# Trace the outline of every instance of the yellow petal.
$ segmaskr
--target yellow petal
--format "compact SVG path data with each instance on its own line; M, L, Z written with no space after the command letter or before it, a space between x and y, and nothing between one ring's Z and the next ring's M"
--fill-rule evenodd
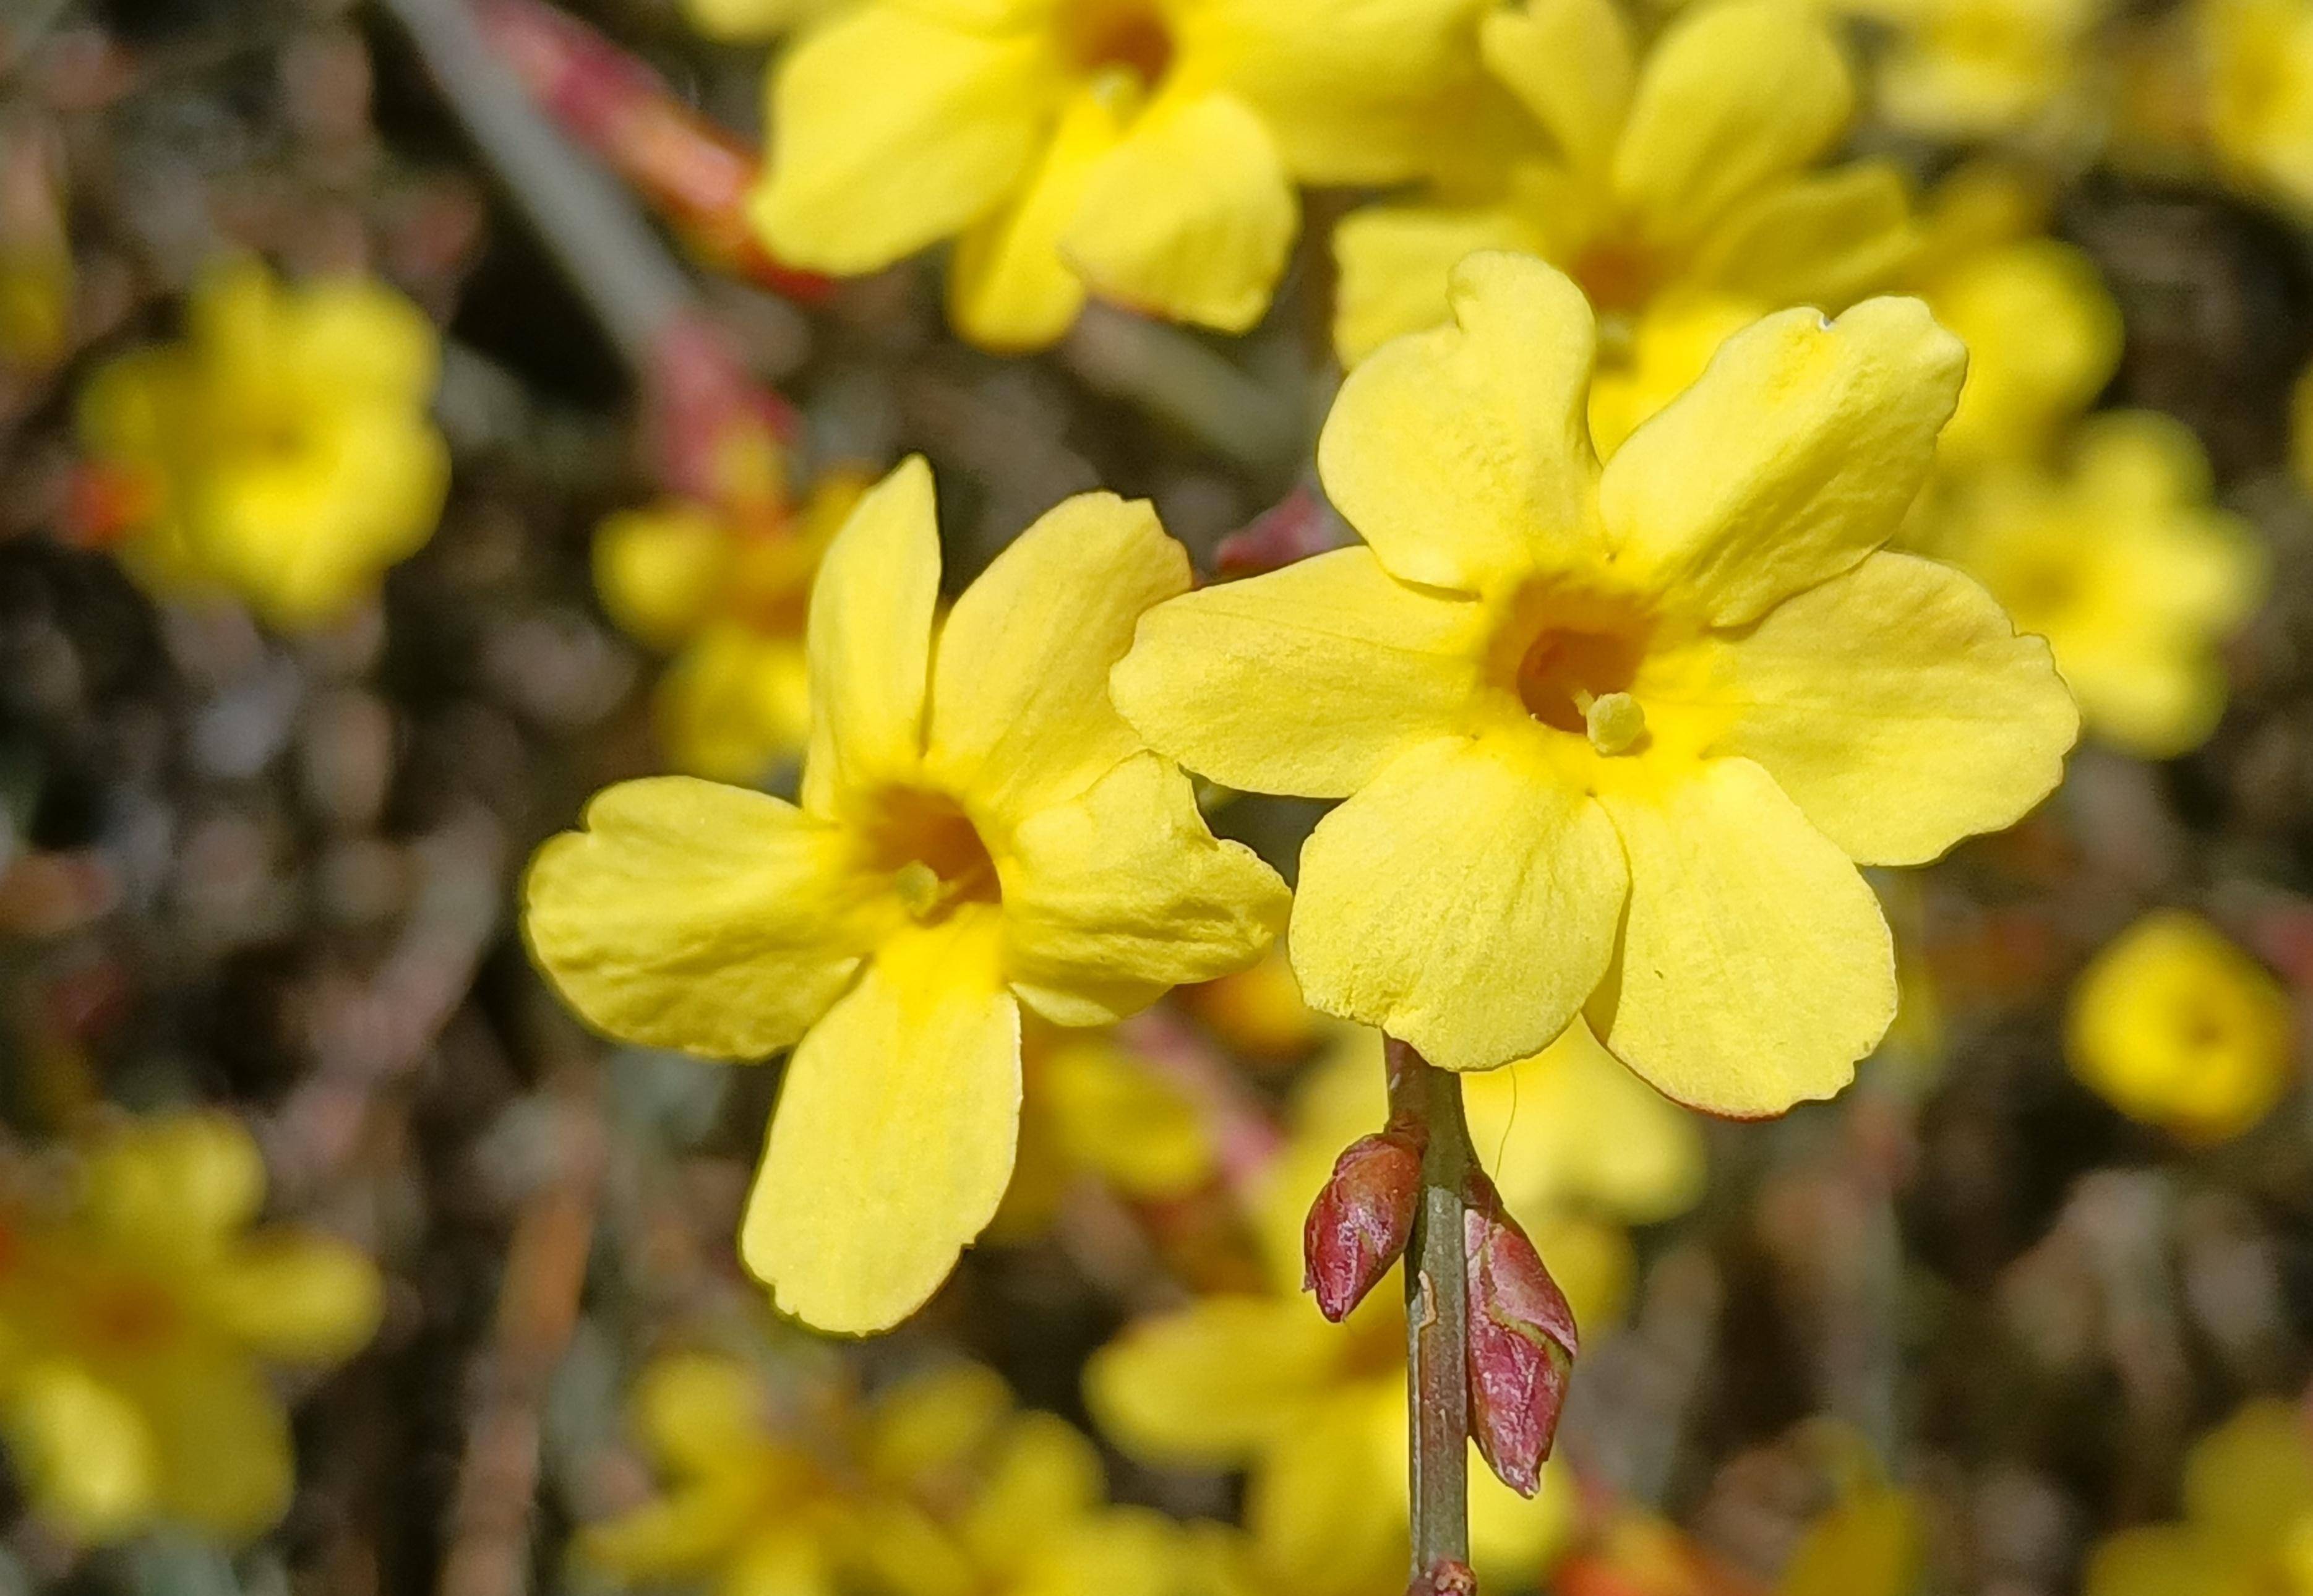
M2307 1513L2313 1511L2313 1435L2294 1403L2268 1398L2251 1400L2193 1446L2185 1470L2182 1504L2188 1519L2222 1541L2241 1546L2273 1546L2302 1530Z
M1185 550L1165 535L1150 504L1103 493L1075 495L1042 516L998 556L959 599L940 635L934 670L928 771L981 812L1018 821L1043 807L1073 800L1144 745L1108 697L1109 673L1132 643L1135 623L1150 606L1187 590L1192 576Z
M1332 185L1376 185L1403 181L1434 168L1445 140L1469 135L1453 122L1463 102L1477 98L1479 79L1471 43L1475 18L1491 0L1216 0L1176 8L1180 71L1191 75L1209 75L1242 97L1272 130L1290 171L1305 182Z
M1055 1414L1030 1412L1018 1415L1007 1428L959 1529L985 1567L1017 1566L1025 1553L1061 1528L1089 1514L1107 1494L1099 1452L1088 1439Z
M739 1241L748 1268L772 1287L778 1308L822 1330L858 1334L888 1329L928 1301L997 1209L1012 1170L1020 1097L1019 1012L997 977L997 930L991 915L964 911L940 924L887 939L858 985L814 1027L791 1057Z
M1120 145L1098 162L1060 238L1060 250L1095 294L1136 309L1227 331L1244 331L1264 313L1298 224L1297 199L1269 130L1244 102L1225 93L1151 105Z
M701 1476L734 1463L764 1438L764 1384L756 1371L737 1358L707 1352L676 1351L655 1357L634 1383L632 1400L636 1425L657 1461L679 1473Z
M1066 1025L1105 1023L1145 1006L1174 985L1216 978L1251 964L1283 926L1290 895L1273 873L1243 845L1215 840L1206 829L1186 776L1160 756L1144 752L1118 766L1078 799L1040 811L1017 828L1002 869L1006 973L1017 995L1046 1017Z
M1552 137L1570 165L1586 173L1603 173L1612 157L1631 98L1634 71L1633 47L1627 22L1610 0L1529 0L1521 9L1500 9L1484 16L1480 37L1483 62L1495 77L1509 87Z
M0 1403L0 1431L7 1440L9 1459L34 1512L80 1541L102 1542L119 1539L139 1529L154 1512L157 1460L144 1418L129 1397L72 1363L42 1363L13 1373L5 1401Z
M698 627L724 595L734 540L723 522L704 507L687 501L669 500L641 509L620 512L602 521L593 543L593 572L597 592L609 616L629 635L654 648L670 649Z
M1332 331L1336 354L1345 367L1356 364L1390 339L1438 326L1449 319L1448 279L1453 266L1480 250L1541 250L1537 231L1512 206L1375 204L1355 210L1336 226L1332 239L1337 274Z
M91 1150L82 1167L78 1218L118 1248L179 1262L219 1252L255 1216L264 1199L267 1175L258 1145L241 1121L223 1110L163 1114L126 1124L104 1136Z
M949 264L949 320L969 341L996 352L1025 352L1049 346L1068 330L1085 302L1084 281L1060 255L1059 240L1077 211L1098 163L1122 138L1130 108L1118 94L1090 86L1070 98L1032 175L1005 206L963 233Z
M715 1479L700 1485L686 1485L615 1515L581 1526L575 1545L576 1554L592 1568L635 1581L690 1581L713 1574L728 1565L762 1516L762 1505L743 1479Z
M1345 1330L1327 1324L1306 1302L1292 1297L1215 1295L1162 1318L1139 1321L1096 1354L1085 1369L1085 1399L1104 1434L1134 1455L1161 1466L1225 1468L1243 1465L1263 1443L1296 1430L1334 1381L1337 1361L1348 1349Z
M1739 713L1719 747L1761 763L1816 828L1860 864L1925 864L1964 837L2006 828L2052 791L2062 776L2062 757L2078 735L2079 716L2043 638L2019 636L1992 597L1957 570L1904 555L1878 552L1848 572L1779 605L1732 643Z
M1360 787L1399 753L1456 723L1478 690L1484 622L1478 605L1400 583L1386 574L1368 549L1329 551L1253 578L1203 589L1159 606L1142 618L1134 646L1111 678L1118 706L1152 745L1212 780L1246 790L1316 797L1342 797Z
M1049 1116L1069 1156L1130 1196L1150 1197L1183 1197L1210 1179L1217 1160L1214 1141L1194 1103L1107 1034L1070 1036L1052 1043L1029 1088L1031 1103Z
M1345 380L1320 437L1318 469L1328 495L1394 576L1435 586L1472 590L1536 566L1566 563L1599 548L1589 502L1596 468L1587 437L1583 399L1596 346L1592 318L1580 292L1558 271L1532 258L1487 251L1465 259L1452 271L1448 294L1456 324L1394 340L1365 361Z
M1966 352L1916 299L1870 299L1830 323L1807 309L1781 311L1727 340L1696 384L1637 430L1614 455L1600 480L1600 511L1617 546L1616 560L1663 587L1698 589L1713 625L1737 626L1755 618L1779 601L1852 566L1893 534L1932 463L1936 433L1951 413L1965 370Z
M1489 1069L1536 1052L1554 1039L1580 1010L1609 963L1627 880L1612 825L1596 803L1553 772L1500 745L1445 739L1406 754L1320 823L1304 847L1289 951L1308 1003L1409 1042L1444 1069Z
M317 373L325 373L333 396L356 395L408 408L422 408L434 390L439 367L439 336L430 320L413 303L371 278L325 278L301 287L290 302L295 353Z
M726 784L754 785L801 758L808 741L810 698L806 654L800 637L764 634L749 626L721 621L705 627L663 672L654 699L654 727L672 765L683 773Z
M971 1467L974 1457L993 1443L1015 1407L1013 1395L999 1375L980 1364L957 1363L911 1372L876 1396L866 1443L868 1466L879 1480L917 1489L926 1478Z
M294 1481L291 1443L286 1416L254 1363L235 1357L205 1355L173 1361L163 1368L139 1371L139 1399L150 1423L155 1451L158 1507L165 1513L233 1543L251 1539L275 1525L289 1505Z
M758 1533L725 1572L717 1588L717 1596L839 1596L839 1591L822 1539L809 1529L796 1526Z
M1536 1057L1464 1080L1464 1089L1472 1139L1514 1213L1537 1215L1575 1207L1608 1214L1631 1223L1654 1223L1683 1212L1700 1197L1706 1171L1704 1148L1696 1119L1633 1075L1596 1041L1587 1024L1578 1018L1557 1041Z
M1778 182L1740 206L1712 231L1701 250L1693 273L1728 292L1776 306L1805 304L1833 311L1887 285L1918 243L1911 224L1909 195L1904 175L1891 164L1877 161L1858 162Z
M2047 238L2032 238L1982 251L1937 276L1927 289L1935 315L1968 347L1970 366L1958 407L1940 442L1942 457L1956 465L2036 456L2045 450L2056 431L2085 410L2108 381L2119 360L2123 334L2120 314L2091 259L2076 248Z
M859 499L822 560L811 593L806 645L812 705L812 735L804 781L803 805L816 814L831 814L877 785L909 782L920 767L934 618L941 566L932 474L921 456L911 456Z
M1695 238L1740 199L1809 163L1840 136L1852 110L1853 89L1835 41L1823 22L1775 0L1732 0L1684 13L1653 47L1641 68L1612 170L1615 189L1651 242L1668 243Z
M268 1231L235 1248L204 1283L204 1302L213 1320L251 1347L283 1360L321 1365L341 1363L366 1345L377 1329L383 1308L383 1288L376 1266L362 1250L332 1238L283 1230Z
M1265 1449L1247 1490L1245 1518L1270 1567L1293 1570L1297 1589L1339 1596L1382 1589L1389 1573L1403 1576L1407 1555L1405 1407L1400 1380L1385 1378L1349 1384Z
M1895 1013L1893 942L1873 894L1844 855L1813 829L1761 767L1744 759L1715 759L1657 794L1602 794L1630 861L1630 902L1619 957L1589 1014L1599 1037L1618 1057L1672 1098L1714 1113L1749 1118L1778 1114L1800 1101L1831 1096L1852 1078L1854 1063L1876 1046Z
M1037 1527L1027 1564L1018 1583L1007 1588L1007 1596L1075 1596L1095 1592L1104 1596L1174 1596L1185 1590L1187 1550L1183 1525L1152 1509L1113 1506L1056 1526L1049 1522Z
M1602 459L1610 459L1636 428L1693 384L1728 338L1757 320L1764 308L1759 302L1713 292L1672 291L1661 294L1631 318L1627 350L1623 358L1596 373L1589 393L1588 416L1593 442Z
M2122 1530L2101 1540L2089 1557L2081 1586L2085 1596L2210 1596L2213 1591L2231 1595L2231 1581L2239 1579L2242 1595L2255 1588L2242 1552L2185 1524L2160 1524Z
M541 847L525 879L523 928L533 956L570 1004L592 1024L623 1039L733 1059L757 1058L795 1042L844 990L870 940L857 919L861 889L847 873L851 846L841 831L766 794L676 776L620 784L590 802L579 830L561 834Z
M846 274L875 270L963 228L994 209L1024 180L1042 142L1058 91L1043 44L1032 31L981 33L893 4L857 5L798 41L773 71L770 91L772 156L767 179L751 198L751 217L775 255L799 267Z

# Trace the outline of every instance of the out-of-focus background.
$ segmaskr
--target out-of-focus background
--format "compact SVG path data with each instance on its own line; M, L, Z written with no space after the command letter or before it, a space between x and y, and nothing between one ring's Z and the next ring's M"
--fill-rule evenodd
M791 785L810 563L859 486L914 451L937 472L951 593L1052 503L1096 486L1149 499L1207 574L1257 570L1344 539L1315 488L1312 444L1338 375L1336 224L1377 197L1315 189L1273 309L1242 338L1189 330L1095 303L1049 350L997 355L948 331L937 260L832 282L765 259L743 219L762 148L764 64L801 7L529 0L0 0L0 1592L215 1593L701 1590L737 1596L1104 1596L1112 1592L1395 1596L1397 1322L1326 1329L1296 1290L1298 1215L1327 1161L1379 1116L1378 1044L1302 1008L1280 956L1104 1033L1031 1035L1021 1166L1002 1215L927 1311L888 1337L842 1343L778 1321L731 1244L778 1076L593 1039L532 970L513 907L525 857L607 782L668 769ZM1481 1493L1477 1563L1491 1593L2273 1593L2313 1589L2313 1129L2300 1022L2313 967L2313 397L2291 400L2313 344L2313 10L2300 0L1897 0L1819 17L1852 63L1858 110L1821 162L1891 162L1914 218L1883 285L1924 294L2012 403L1987 399L1905 536L1974 573L2054 649L2089 720L2062 791L2014 830L1876 883L1899 937L1904 1013L1842 1098L1746 1126L1688 1115L1579 1047L1472 1083L1476 1139L1582 1315L1585 1344L1558 1456L1535 1504ZM1288 873L1317 805L1211 792L1210 821ZM1640 49L1673 16L1632 10Z

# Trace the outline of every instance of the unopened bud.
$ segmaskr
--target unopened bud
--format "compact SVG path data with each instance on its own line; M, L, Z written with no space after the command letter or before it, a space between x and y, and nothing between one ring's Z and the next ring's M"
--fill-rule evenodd
M1455 1559L1442 1559L1415 1576L1408 1587L1407 1596L1475 1596L1477 1586L1476 1577L1468 1564Z
M1406 1248L1420 1197L1423 1137L1418 1128L1395 1124L1383 1132L1361 1137L1341 1153L1305 1224L1305 1289L1314 1291L1322 1314L1335 1323L1347 1317Z
M1464 1217L1470 1322L1467 1364L1472 1435L1495 1475L1529 1498L1539 1489L1541 1466L1550 1454L1579 1341L1570 1309L1530 1240L1508 1215L1493 1187L1480 1177Z

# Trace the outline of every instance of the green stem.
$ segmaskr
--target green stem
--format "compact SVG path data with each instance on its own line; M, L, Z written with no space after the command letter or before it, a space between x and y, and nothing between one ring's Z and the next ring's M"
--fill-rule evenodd
M1443 1561L1465 1562L1468 1556L1467 1499L1467 1301L1464 1231L1464 1194L1474 1161L1464 1121L1459 1077L1431 1066L1411 1047L1392 1038L1387 1044L1393 1111L1411 1117L1427 1131L1420 1204L1406 1256L1407 1335L1411 1443L1410 1507L1413 1575L1418 1577Z

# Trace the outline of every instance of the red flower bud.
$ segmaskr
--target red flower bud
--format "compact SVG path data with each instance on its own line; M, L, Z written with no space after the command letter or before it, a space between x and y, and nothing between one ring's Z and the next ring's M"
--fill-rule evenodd
M1314 1291L1321 1311L1328 1320L1338 1323L1350 1312L1405 1250L1420 1201L1424 1137L1418 1128L1394 1124L1385 1131L1359 1138L1340 1155L1305 1224L1305 1289Z
M1530 1240L1508 1214L1492 1185L1482 1176L1475 1179L1464 1223L1470 1319L1467 1364L1472 1434L1494 1474L1523 1495L1533 1496L1538 1489L1541 1464L1549 1457L1579 1342L1571 1311Z
M1407 1596L1475 1596L1477 1586L1475 1574L1466 1563L1451 1559L1445 1559L1432 1565L1427 1571L1416 1574L1408 1588Z

